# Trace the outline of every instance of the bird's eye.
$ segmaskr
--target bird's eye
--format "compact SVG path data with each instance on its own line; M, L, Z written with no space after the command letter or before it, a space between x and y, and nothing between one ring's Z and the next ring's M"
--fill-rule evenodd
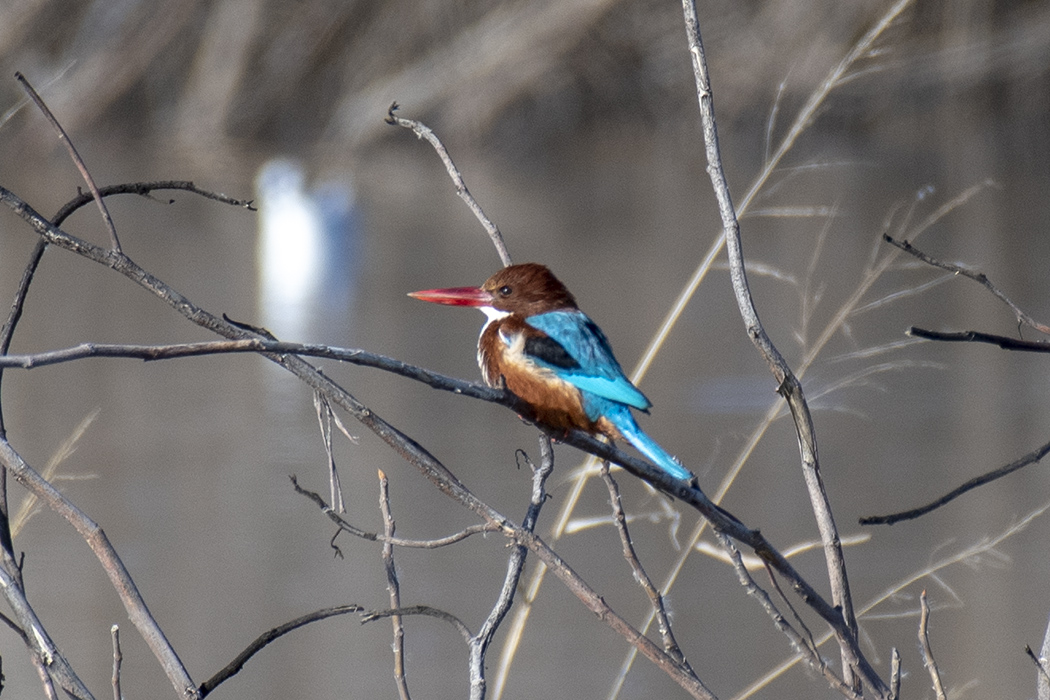
M512 292L511 286L505 285L499 288L498 292L500 296L505 297L509 296Z

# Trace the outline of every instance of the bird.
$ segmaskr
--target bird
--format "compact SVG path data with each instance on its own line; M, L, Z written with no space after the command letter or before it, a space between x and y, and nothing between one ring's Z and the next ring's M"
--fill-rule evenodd
M413 298L434 303L478 308L487 318L478 340L477 358L485 384L495 388L506 388L531 408L535 422L557 431L581 430L590 434L625 440L671 477L689 481L696 477L638 426L631 409L647 413L652 403L624 374L603 331L578 306L573 295L549 268L537 262L506 266L480 286L423 290L408 294Z

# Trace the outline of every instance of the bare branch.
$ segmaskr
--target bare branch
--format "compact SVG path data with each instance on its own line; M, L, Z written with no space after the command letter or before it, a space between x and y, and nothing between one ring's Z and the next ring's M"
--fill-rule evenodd
M686 30L695 78L709 174L721 216L733 288L748 336L766 361L779 384L778 391L787 401L796 427L802 467L811 502L823 542L834 604L841 610L847 628L837 630L846 684L858 691L860 687L854 669L880 694L885 695L888 689L857 646L857 626L840 539L820 472L815 431L801 384L762 326L748 286L740 237L740 228L721 161L710 80L700 32L695 0L683 0Z
M81 174L98 206L104 223L109 233L112 250L118 254L122 251L113 221L94 181L83 160L65 131L40 96L20 72L16 72L15 77L30 98L40 110L56 132L66 147L72 160Z
M792 627L776 607L766 591L759 587L744 564L740 553L729 538L716 531L716 535L726 549L741 584L749 594L756 599L773 621L776 628L786 635L801 657L815 670L822 674L831 686L848 698L861 699L862 695L854 690L824 662L815 646Z
M770 584L776 592L779 597L791 612L796 622L804 634L804 638L808 646L814 654L819 655L818 645L807 625L797 610L784 593L776 577L775 573L768 565L763 562L763 566L770 581ZM734 546L731 551L737 552L737 556L740 556ZM821 657L820 664L825 665ZM740 557L742 564L744 559Z
M890 691L888 700L898 700L900 696L901 672L901 659L899 650L893 646L891 654Z
M919 626L919 640L924 664L931 677L932 686L935 691L938 700L947 700L940 676L939 670L934 659L928 633L928 627L930 612L926 592L924 589L920 596L920 602L921 612Z
M41 680L45 696L49 700L58 700L58 694L54 686L53 680L49 674L48 669L39 657L33 656L32 659L33 664Z
M396 526L391 512L389 494L389 482L383 470L378 470L380 489L380 509L384 524L384 534L387 541L383 544L382 555L386 576L391 608L395 610L401 608L400 588L393 557L393 546L389 540L394 537ZM393 630L394 676L401 700L411 700L405 673L404 656L404 630L400 614L392 614L391 618Z
M888 243L930 265L965 277L977 282L983 286L1013 311L1019 325L1026 325L1044 334L1050 334L1050 327L1037 321L1027 314L991 282L984 273L974 271L953 263L944 262L930 256L915 247L907 241L899 241L888 235L884 235L884 240Z
M689 673L695 674L675 638L664 604L663 597L655 586L639 560L628 530L626 518L618 485L610 473L609 463L604 460L601 464L601 475L609 491L614 521L621 541L623 556L631 568L635 579L649 598L658 622L658 629L662 639L664 650Z
M326 452L330 486L330 499L336 513L345 513L346 509L334 455L332 439L332 426L334 413L326 397L321 392L314 390L313 395L313 401L322 437L322 442Z
M25 596L23 589L4 568L0 566L0 593L10 607L23 631L23 639L27 642L46 688L53 678L65 692L79 700L93 700L93 696L76 674L63 655L59 652Z
M470 193L466 186L461 174L453 162L445 147L431 129L419 121L407 119L398 116L394 113L400 108L396 102L390 106L386 120L388 124L399 126L412 130L421 139L425 139L432 145L444 164L455 186L457 194L467 205L482 224L491 239L504 266L508 266L512 264L510 255L507 249L501 233L496 225L486 216L480 206Z
M193 181L165 180L163 181L147 181L112 185L99 188L98 193L102 198L119 194L132 194L147 197L153 192L161 190L179 190L189 192L211 200L257 212L253 200L244 200L235 198L198 187ZM81 207L93 200L93 194L86 193L77 196L61 207L52 219L55 226L60 226L68 216ZM168 203L175 202L169 199Z
M1045 353L1050 352L1050 342L1044 341L1028 341L975 331L949 332L939 332L915 327L911 327L906 331L906 335L935 341L956 342L975 342L992 344L1007 350Z
M470 630L460 619L448 612L427 605L417 605L402 608L365 612L361 619L362 624L370 622L387 617L397 616L420 615L434 617L445 621L453 625L468 643L472 637Z
M470 526L450 536L428 540L415 540L392 537L364 531L354 526L343 519L316 493L302 488L299 484L296 476L292 474L290 478L296 492L312 500L341 530L365 540L382 542L402 547L426 549L433 549L453 544L475 534L498 531L499 527L493 524L485 523Z
M115 624L111 626L111 633L113 652L113 667L111 683L112 684L114 700L123 700L121 688L121 669L123 657L120 645L119 634L119 627Z
M508 560L505 578L496 602L476 635L469 640L469 650L470 700L483 700L487 691L487 682L485 672L485 659L493 638L512 606L526 559L528 549L520 545L514 547ZM547 499L545 485L554 468L554 457L550 438L541 434L539 441L541 459L538 467L524 454L533 474L530 503L520 528L527 532L534 532L541 509Z
M927 504L917 508L888 515L878 516L867 516L859 519L859 523L863 525L875 525L884 524L891 525L901 521L920 517L943 506L962 495L974 489L1008 475L1024 467L1038 462L1050 452L1050 441L1042 446L1012 462L1001 467L973 478L939 498Z
M239 654L225 667L202 684L198 690L200 698L204 698L219 685L240 671L250 658L269 644L280 637L298 628L314 622L334 616L363 611L362 607L355 605L343 605L319 610L297 618L272 629L261 635Z

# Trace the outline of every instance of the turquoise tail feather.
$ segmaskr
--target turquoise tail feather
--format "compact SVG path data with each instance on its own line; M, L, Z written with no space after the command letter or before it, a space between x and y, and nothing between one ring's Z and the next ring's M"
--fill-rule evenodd
M674 478L685 480L692 480L695 476L638 426L628 407L622 404L609 401L601 401L606 405L602 406L601 414L615 426L624 438L658 467Z

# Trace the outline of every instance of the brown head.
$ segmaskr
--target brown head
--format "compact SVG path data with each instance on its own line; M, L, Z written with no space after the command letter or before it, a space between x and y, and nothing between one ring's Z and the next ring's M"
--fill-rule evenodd
M479 307L491 307L499 311L515 314L525 318L534 315L557 310L577 308L574 297L546 266L535 263L525 263L504 268L492 276L479 288L468 287L427 290L412 293L408 295L421 300L442 304Z

